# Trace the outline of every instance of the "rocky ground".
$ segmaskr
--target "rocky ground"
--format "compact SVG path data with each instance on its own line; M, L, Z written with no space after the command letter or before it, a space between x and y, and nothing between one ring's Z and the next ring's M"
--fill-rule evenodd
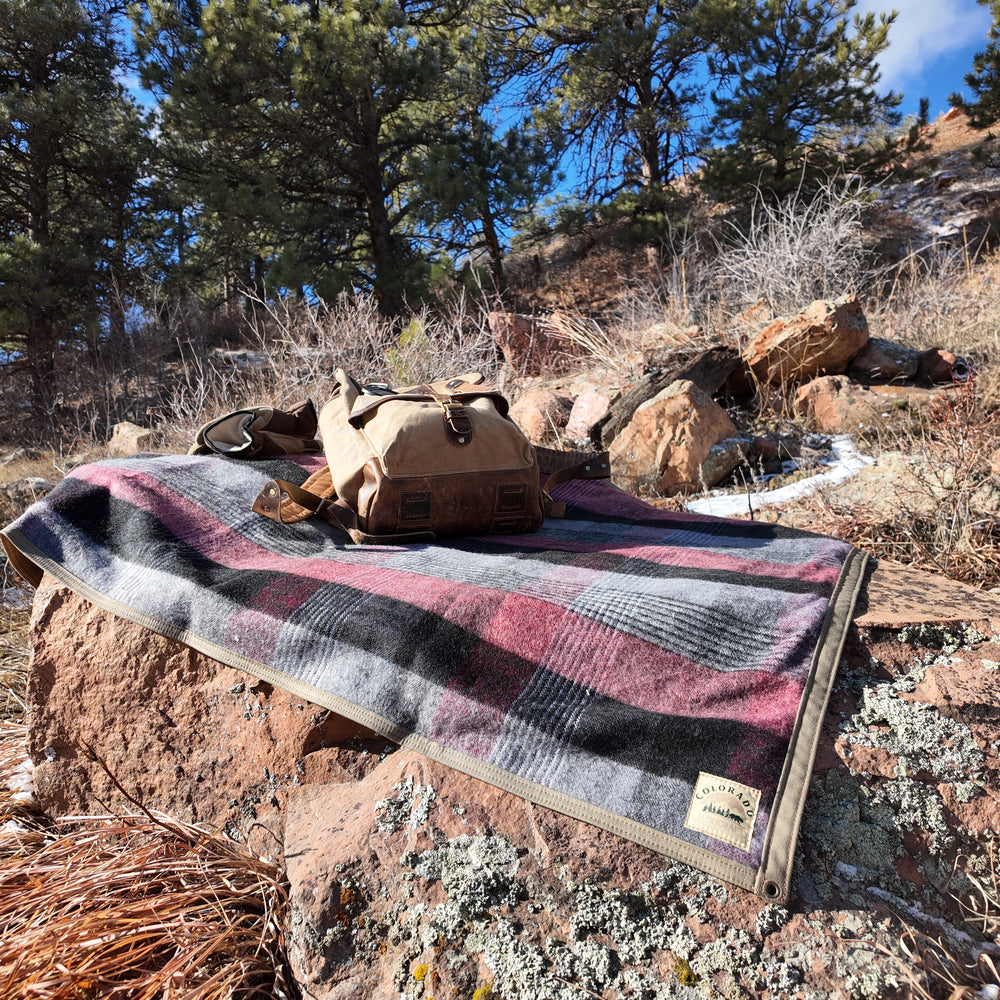
M938 940L983 999L992 997L975 960L1000 960L1000 947L988 927L973 919L980 884L987 884L1000 818L1000 597L885 565L873 573L855 617L822 733L799 844L792 900L782 908L580 821L570 819L378 739L373 733L139 628L112 618L46 577L34 601L29 712L35 795L50 816L134 806L121 793L184 820L220 829L285 867L290 885L289 957L296 978L310 997L502 997L506 1000L580 997L794 997L823 1000L908 996L908 972L942 998L948 989L910 960L901 944Z

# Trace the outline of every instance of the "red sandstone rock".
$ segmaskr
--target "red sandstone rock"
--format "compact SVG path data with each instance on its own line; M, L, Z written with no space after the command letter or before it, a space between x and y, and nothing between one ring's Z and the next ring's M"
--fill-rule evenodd
M96 608L46 575L34 597L32 629L32 659L27 698L30 754L35 764L35 793L43 811L53 816L134 810L136 802L183 820L223 829L255 851L274 858L279 852L282 808L289 789L307 780L327 783L357 780L390 745L367 729L311 703L293 697L178 643Z
M816 300L798 317L780 318L767 325L753 338L744 355L746 363L760 383L796 383L823 374L838 374L844 372L851 361L865 345L869 337L867 321L856 297L843 297L832 301Z
M667 495L694 491L716 484L705 480L705 464L713 447L730 438L738 438L738 432L725 410L711 399L709 395L689 381L677 381L638 407L630 421L611 443L610 455L616 474L637 483L652 482L660 493Z
M558 370L564 366L567 359L576 353L573 342L544 317L502 312L491 312L488 316L488 322L495 342L502 352L507 363L521 376L537 375L542 371Z
M538 444L560 438L569 418L573 403L571 399L550 389L539 388L530 390L516 399L511 405L509 415L520 428L531 442Z
M1000 706L995 695L1000 645L966 634L963 649L942 657L933 646L963 633L959 621L973 621L983 630L1000 628L1000 598L937 578L882 564L867 581L821 733L811 792L804 811L795 899L783 910L608 832L553 812L405 749L390 753L351 723L254 683L253 679L100 611L46 577L35 599L29 691L30 744L43 804L52 815L125 806L104 771L80 751L87 746L145 806L249 836L250 847L284 860L289 879L289 961L306 994L320 1000L400 996L468 996L490 984L495 995L518 1000L558 994L566 983L604 997L654 994L693 977L727 995L750 995L765 1000L824 995L833 1000L902 996L902 970L876 948L896 948L901 917L938 935L942 919L967 928L939 884L957 852L972 852L986 829L1000 827Z
M845 375L828 375L813 379L797 389L793 405L796 414L812 423L820 430L830 433L857 433L880 428L903 428L918 414L929 414L944 398L942 391L907 385L878 385L864 386L852 381Z
M608 413L610 406L610 395L594 390L584 390L575 400L565 428L565 439L576 447L590 447L591 432L595 425Z
M131 456L151 449L154 438L154 431L125 420L114 425L111 437L108 443L108 454L114 457Z

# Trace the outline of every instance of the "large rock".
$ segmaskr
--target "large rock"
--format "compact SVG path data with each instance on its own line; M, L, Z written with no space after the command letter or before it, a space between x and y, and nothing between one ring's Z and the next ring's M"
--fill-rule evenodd
M509 415L531 442L538 444L548 441L558 441L561 437L570 415L574 402L566 396L552 389L542 388L533 388L521 395L511 404Z
M34 597L31 640L33 649L28 690L29 750L35 766L36 796L44 811L53 816L134 809L136 802L182 819L220 828L255 851L273 857L279 847L283 801L292 787L315 780L325 783L357 779L392 745L370 731L324 709L285 693L184 646L96 608L45 575Z
M534 376L544 372L560 371L565 367L567 360L578 353L576 346L569 337L546 317L496 311L488 313L488 323L495 342L503 354L505 361L521 376Z
M739 354L732 348L716 346L680 361L676 357L664 366L651 369L625 391L611 400L607 412L597 423L590 433L594 444L606 449L614 439L631 420L639 406L652 399L675 382L690 381L706 394L713 398L736 377L742 376L745 367Z
M150 450L155 438L155 432L129 421L124 421L114 424L108 444L108 453L115 457L126 457Z
M847 371L852 376L865 380L890 382L911 380L917 377L921 352L884 338L870 338L858 354L852 359Z
M759 331L748 346L743 358L758 382L784 385L800 383L821 374L839 374L844 372L854 357L863 349L869 338L868 324L856 297L842 297L831 301L817 300L798 316L777 319Z
M1000 703L996 694L1000 649L1000 598L898 567L879 566L861 597L824 724L800 838L794 899L782 909L615 835L539 806L407 750L387 753L356 727L101 611L46 578L35 599L29 703L30 744L43 804L54 816L126 805L102 765L147 806L225 828L284 861L290 889L289 956L294 975L314 1000L499 996L505 1000L570 999L589 993L607 998L736 996L846 1000L903 997L909 963L899 952L900 921L943 940L961 957L974 953L977 932L947 890L956 858L971 869L987 865L986 830L1000 828Z
M814 379L799 387L793 403L795 414L820 430L830 433L871 434L878 431L912 432L950 396L950 390L901 385L880 385L864 386L843 375L827 375Z
M713 448L725 440L739 437L737 429L724 409L690 380L676 381L637 408L628 424L611 443L610 454L615 474L633 486L652 485L664 496L699 490L720 481L712 476L722 468L715 463L706 464Z
M565 429L565 437L568 443L576 447L590 447L593 443L594 430L609 411L611 401L609 394L592 389L587 389L580 393L574 401Z

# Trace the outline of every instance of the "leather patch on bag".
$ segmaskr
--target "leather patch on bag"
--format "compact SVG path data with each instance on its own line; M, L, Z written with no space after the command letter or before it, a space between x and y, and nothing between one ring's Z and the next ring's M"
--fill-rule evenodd
M431 491L403 491L400 496L400 502L399 523L427 522L431 519L432 497Z
M489 532L491 534L513 534L518 533L522 530L523 520L522 516L512 516L504 518L496 518L492 523Z
M745 850L749 848L759 805L761 791L736 781L701 772L698 777L685 822L685 827Z
M499 484L496 489L495 513L499 515L506 515L525 512L527 498L527 485L523 483L515 484Z

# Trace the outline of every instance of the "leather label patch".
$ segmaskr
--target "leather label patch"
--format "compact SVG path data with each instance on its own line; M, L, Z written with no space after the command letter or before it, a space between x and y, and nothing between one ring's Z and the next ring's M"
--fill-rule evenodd
M518 484L501 484L497 486L496 491L495 513L501 515L519 513L524 511L527 500L527 484Z
M432 491L403 491L400 495L400 510L399 523L427 522L431 520Z
M749 847L759 806L761 791L744 784L701 771L698 777L685 822L685 827L745 850Z
M517 533L522 529L523 519L521 516L512 516L504 518L495 518L491 525L489 533L494 534L512 534Z

